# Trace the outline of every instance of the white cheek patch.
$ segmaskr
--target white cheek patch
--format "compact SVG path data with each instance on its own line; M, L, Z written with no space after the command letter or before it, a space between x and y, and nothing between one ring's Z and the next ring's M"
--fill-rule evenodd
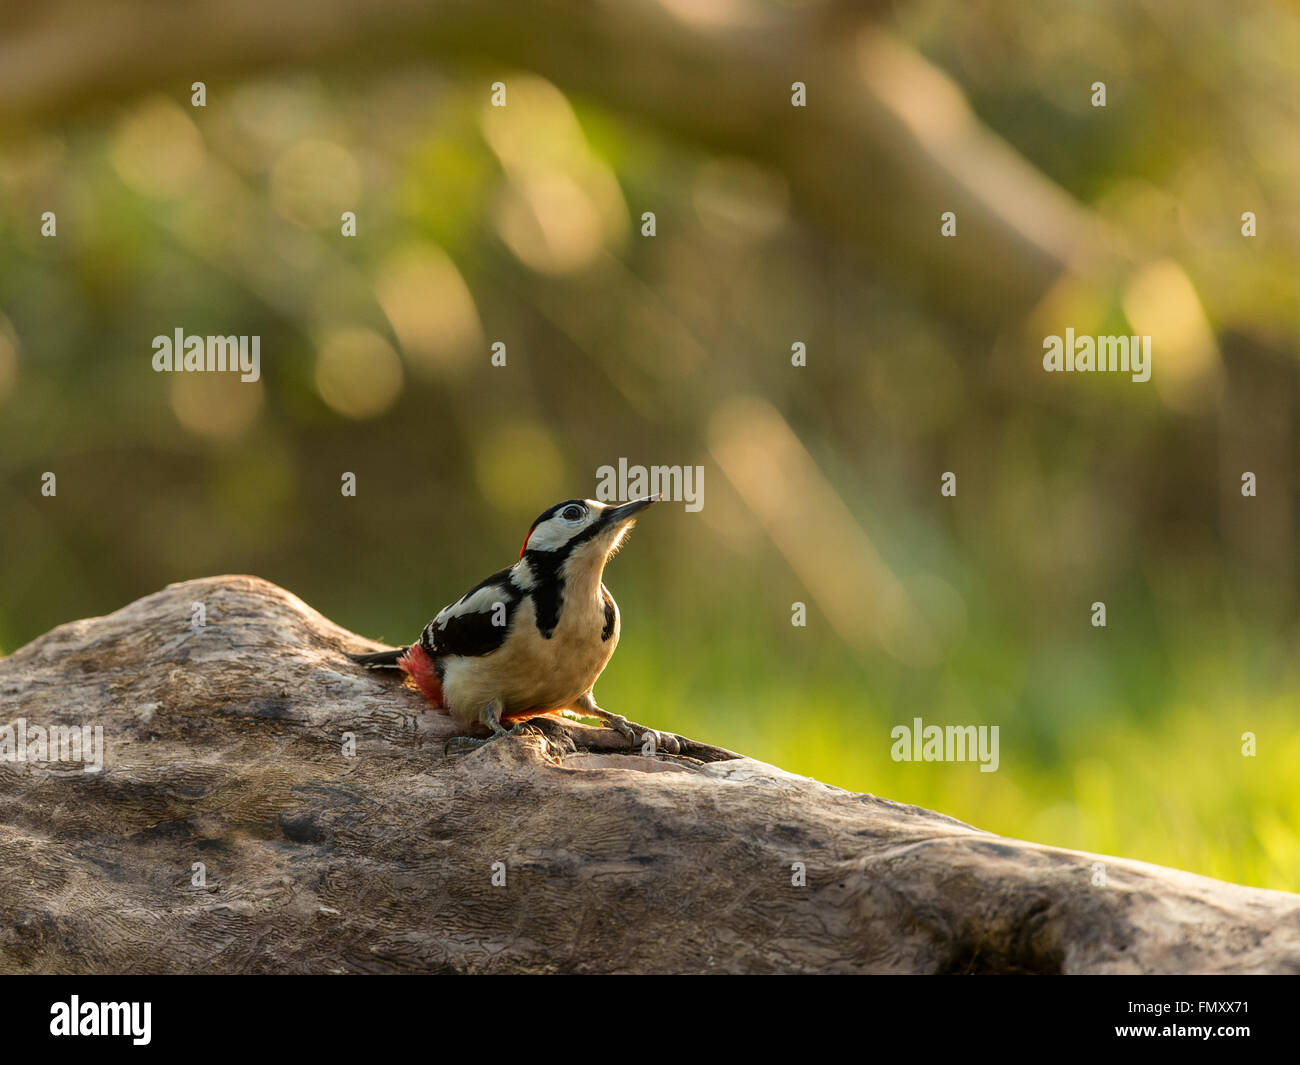
M529 537L526 546L526 550L540 550L544 551L553 550L567 541L567 536L561 536L561 530L556 527L557 520L553 518L538 525Z
M552 551L559 549L587 528L599 518L599 513L590 507L588 512L582 520L576 523L570 523L557 515L538 525L529 537L526 546L526 550Z

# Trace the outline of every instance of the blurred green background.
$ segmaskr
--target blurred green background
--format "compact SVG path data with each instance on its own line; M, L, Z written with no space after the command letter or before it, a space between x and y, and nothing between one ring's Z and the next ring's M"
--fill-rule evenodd
M603 706L849 788L926 806L999 833L1157 862L1260 886L1300 890L1300 700L1296 580L1300 16L1286 3L751 3L744 0L476 5L369 4L187 5L185 22L142 0L19 6L0 18L0 650L10 652L58 623L109 612L172 581L236 571L272 579L354 632L403 643L443 604L513 557L531 518L555 500L594 493L600 465L703 465L703 511L652 510L606 576L623 609L624 641L597 689ZM1153 336L1153 381L1042 372L1042 337L1075 332ZM152 338L180 327L192 334L261 335L262 380L151 371ZM999 725L1001 767L891 761L890 728L919 716L929 724ZM1093 601L1107 603L1107 628L1089 624ZM1258 475L1258 497L1241 497L1242 472ZM340 235L341 212L356 212L357 237ZM940 497L943 472L957 473L957 497ZM344 471L358 475L356 498L339 493ZM958 235L940 236L941 212L952 210ZM807 627L791 625L792 603L807 603ZM44 472L57 473L57 497L40 495ZM807 85L807 107L791 106L793 82Z

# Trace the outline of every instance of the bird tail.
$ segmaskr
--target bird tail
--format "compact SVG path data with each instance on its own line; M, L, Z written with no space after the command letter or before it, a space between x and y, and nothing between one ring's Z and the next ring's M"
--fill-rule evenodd
M407 650L406 646L392 650L370 653L345 653L350 660L367 668L400 668L397 661Z

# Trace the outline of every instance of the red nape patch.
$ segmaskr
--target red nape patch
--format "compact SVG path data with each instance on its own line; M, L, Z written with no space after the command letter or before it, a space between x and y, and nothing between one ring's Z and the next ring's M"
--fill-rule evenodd
M440 713L447 714L441 683L433 660L418 643L410 646L397 661L398 667L411 678L419 689Z

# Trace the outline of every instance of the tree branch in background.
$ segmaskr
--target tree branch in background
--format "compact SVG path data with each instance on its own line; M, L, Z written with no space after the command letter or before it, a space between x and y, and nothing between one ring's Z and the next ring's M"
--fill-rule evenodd
M361 6L349 0L225 0L178 5L147 0L123 0L108 7L54 2L12 13L0 49L0 128L56 120L159 87L184 96L195 79L209 82L303 64L389 65L415 57L488 69L494 80L519 67L535 71L561 86L712 151L737 154L777 168L789 180L794 202L805 215L866 252L896 281L974 325L992 329L1025 314L1060 275L1111 262L1102 225L978 121L951 80L896 38L838 7L784 11L743 4L732 21L690 21L689 6L567 0L490 5L464 0L374 0ZM938 234L943 211L957 212L960 237L944 240ZM792 107L791 87L796 80L807 84L808 107Z

